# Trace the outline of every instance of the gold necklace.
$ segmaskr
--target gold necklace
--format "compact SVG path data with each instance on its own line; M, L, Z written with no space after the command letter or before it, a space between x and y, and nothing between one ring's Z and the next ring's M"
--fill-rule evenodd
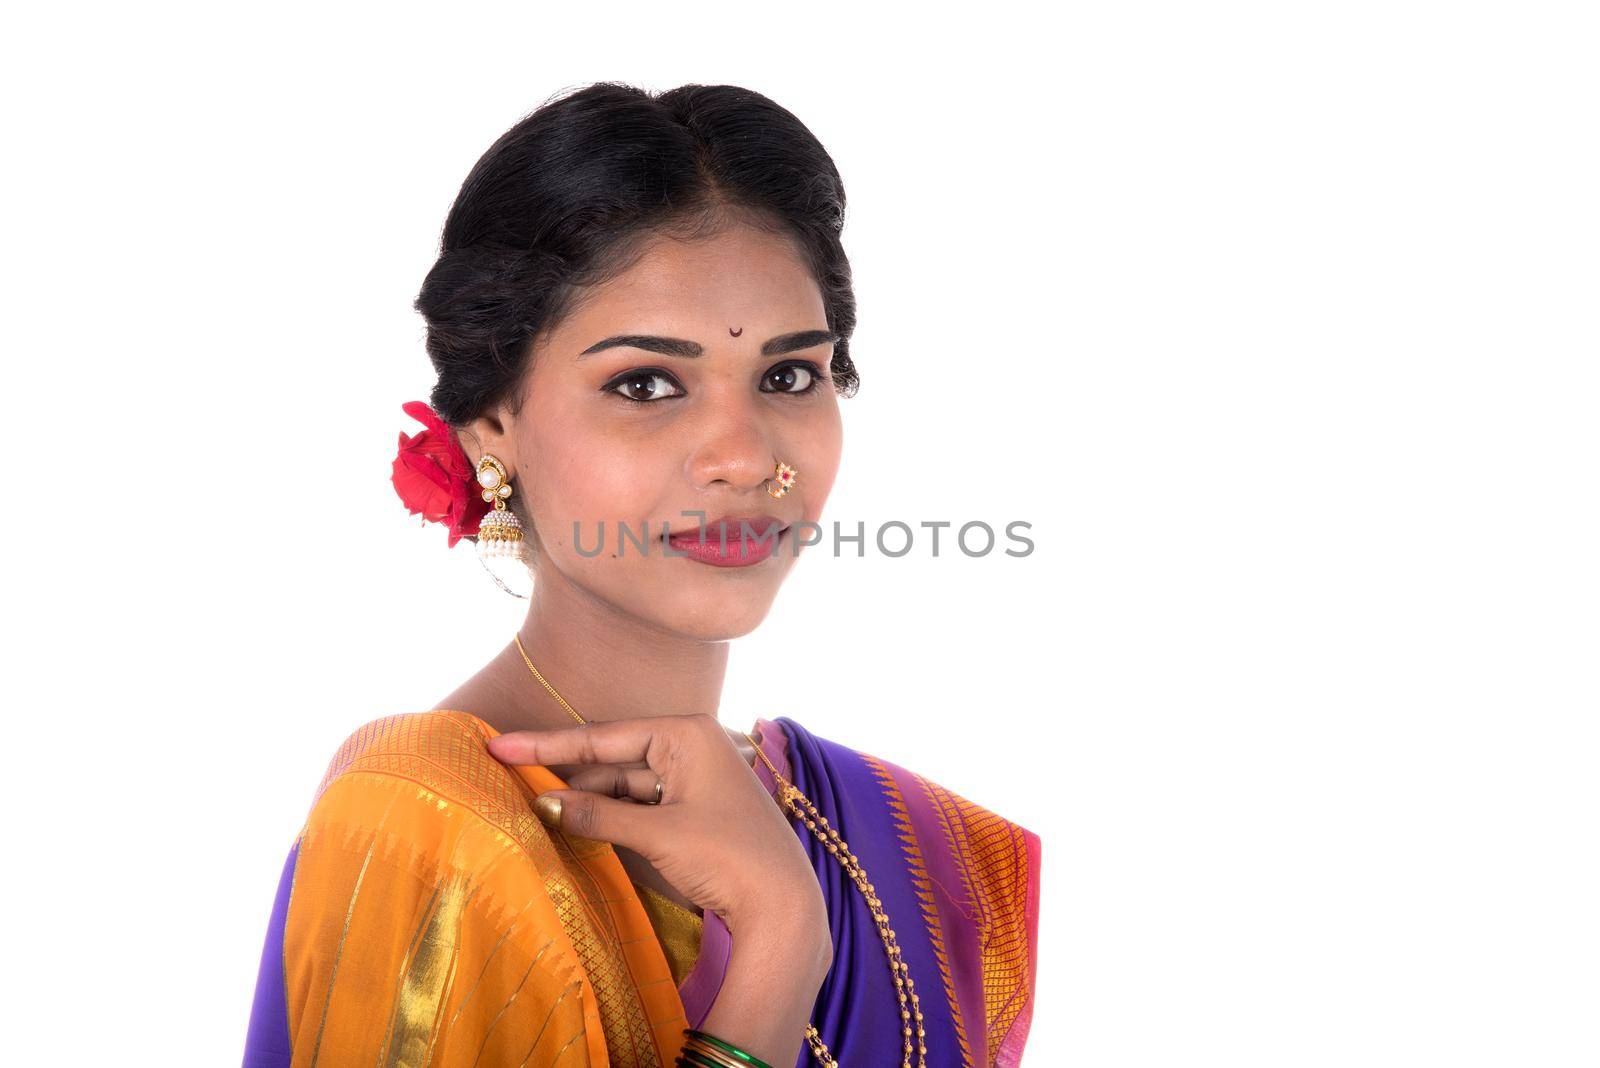
M914 1032L919 1066L926 1068L926 1055L924 1022L917 993L887 916L864 869L840 835L809 799L780 773L749 732L743 732L757 754L766 765L777 785L779 805L803 823L838 861L855 884L867 903L886 949L899 1001L903 1035L903 1068L911 1068L912 1038ZM580 724L588 723L559 694L536 669L517 635L515 640L524 662L546 691ZM815 1026L808 1022L804 1037L823 1068L838 1068Z
M545 679L533 664L520 640L520 634L515 636L515 641L523 660L536 679L563 708L581 724L587 723L583 717L574 710Z

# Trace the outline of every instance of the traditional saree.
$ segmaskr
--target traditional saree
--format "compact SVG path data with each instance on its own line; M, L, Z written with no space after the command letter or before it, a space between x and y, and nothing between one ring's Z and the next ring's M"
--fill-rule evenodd
M363 1065L671 1067L682 1046L682 1028L700 1025L718 996L732 939L716 913L701 915L630 879L610 844L551 831L530 810L533 797L566 784L546 767L502 765L485 748L497 730L466 712L438 710L383 718L361 727L336 752L286 859L268 923L246 1043L244 1068ZM1040 845L1038 836L905 769L812 735L789 717L756 720L762 750L839 831L872 880L919 995L928 1065L946 1068L1002 1068L1019 1064L1032 1013L1036 980ZM803 825L791 820L816 870L830 918L835 961L817 996L811 1020L842 1068L887 1068L902 1063L902 1019L888 958L867 904L837 861ZM776 796L776 783L759 760L755 772ZM802 1044L798 1066L813 1061Z

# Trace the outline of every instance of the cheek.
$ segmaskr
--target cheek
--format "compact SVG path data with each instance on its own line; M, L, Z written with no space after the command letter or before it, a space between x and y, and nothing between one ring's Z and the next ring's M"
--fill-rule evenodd
M820 517L838 471L842 455L842 424L836 408L832 419L821 423L808 438L806 452L811 471L802 470L801 475L807 482L805 498L805 517L813 523Z
M594 534L591 524L626 522L636 524L648 516L664 478L662 465L670 460L659 449L652 450L616 435L583 432L582 428L569 425L537 439L532 454L535 458L533 477L539 480L540 490L533 495L536 518L560 524L564 540L570 536L573 521L584 523L585 536L592 541Z

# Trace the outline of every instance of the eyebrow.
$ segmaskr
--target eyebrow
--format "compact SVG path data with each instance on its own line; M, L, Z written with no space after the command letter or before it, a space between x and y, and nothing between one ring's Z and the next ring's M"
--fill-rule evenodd
M648 335L615 335L593 344L578 355L579 360L608 348L621 347L637 348L668 356L687 358L697 358L704 355L704 348L699 343L687 340ZM760 353L763 357L777 356L822 344L838 342L840 336L829 330L807 330L776 336L763 343Z

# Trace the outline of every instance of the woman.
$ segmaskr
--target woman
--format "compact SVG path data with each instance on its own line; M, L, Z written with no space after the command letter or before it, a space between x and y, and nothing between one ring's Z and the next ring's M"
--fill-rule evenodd
M688 85L659 95L600 83L548 103L500 138L470 172L445 224L440 255L417 298L438 378L431 405L405 405L425 429L400 441L393 482L410 509L446 526L449 544L473 536L488 564L520 563L535 577L526 622L502 651L433 710L382 718L359 729L335 755L286 863L268 929L247 1043L246 1065L794 1065L1017 1065L1034 1002L1040 851L1037 836L900 767L811 734L792 718L757 719L749 734L716 720L730 640L758 626L823 511L843 442L838 401L858 385L848 346L855 318L849 266L840 243L845 193L831 158L796 117L740 87Z

